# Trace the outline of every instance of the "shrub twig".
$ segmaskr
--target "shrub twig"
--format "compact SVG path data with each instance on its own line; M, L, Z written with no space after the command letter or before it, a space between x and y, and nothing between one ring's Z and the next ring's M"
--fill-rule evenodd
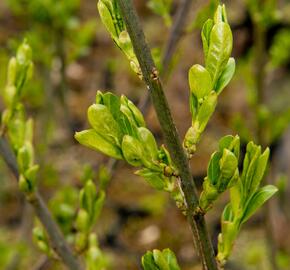
M31 197L27 198L28 202L30 203L34 210L36 215L46 230L51 242L53 248L63 262L69 269L74 270L81 270L82 268L81 264L75 256L66 241L56 222L54 220L47 206L42 197L37 190ZM17 164L15 156L7 141L2 137L0 137L0 153L16 179L20 178Z
M133 4L131 0L118 0L125 24L133 45L135 53L139 62L142 72L144 81L146 84L160 123L165 139L167 145L173 160L180 174L181 187L185 197L185 202L187 206L187 218L192 230L194 238L194 241L202 262L203 268L207 270L216 270L217 266L211 241L210 241L203 215L197 211L198 207L198 199L195 184L192 178L187 158L184 151L176 128L172 118L170 109L162 87L158 72L156 68L149 48L145 40L145 37Z

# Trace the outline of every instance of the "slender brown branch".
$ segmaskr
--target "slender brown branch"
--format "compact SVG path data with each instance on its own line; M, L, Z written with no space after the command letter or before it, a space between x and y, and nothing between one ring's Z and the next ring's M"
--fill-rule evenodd
M63 262L69 269L74 270L78 270L82 269L81 263L77 259L70 248L65 239L57 224L54 220L47 206L38 191L35 191L35 193L27 198L28 202L32 205L36 215L46 230L51 242L53 248ZM16 178L18 180L19 173L17 164L15 156L10 147L8 143L4 138L0 137L0 153L10 169Z
M182 1L179 6L174 19L173 25L170 32L168 40L165 46L165 50L161 60L162 66L161 72L160 76L166 75L169 69L170 63L172 59L174 53L177 47L179 41L182 35L186 21L190 8L191 5L193 1L191 0L182 0ZM148 90L140 101L138 105L138 106L144 115L147 111L150 103L150 98Z
M176 18L171 29L168 41L166 44L165 52L163 56L162 63L162 68L165 74L167 70L171 60L176 48L176 46L182 35L184 27L190 8L190 7L193 2L193 0L182 0L176 14Z
M205 222L204 217L195 210L198 208L198 198L194 181L193 180L187 158L184 151L176 128L172 118L170 109L162 87L162 85L149 48L145 40L145 37L142 29L135 9L131 0L118 0L125 24L133 45L135 53L138 59L142 72L144 81L146 84L164 135L165 139L167 145L173 160L179 172L181 180L181 187L185 197L185 202L187 206L187 217L193 233L195 245L202 261L203 269L210 270L216 270L217 266L211 241L210 241Z

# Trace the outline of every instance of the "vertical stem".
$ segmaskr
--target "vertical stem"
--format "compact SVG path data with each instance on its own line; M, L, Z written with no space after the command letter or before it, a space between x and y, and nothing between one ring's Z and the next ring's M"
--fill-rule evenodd
M191 0L182 0L182 1L179 6L174 20L172 28L170 32L168 40L165 47L165 51L162 58L162 67L160 76L163 77L164 74L165 77L170 65L170 62L175 51L178 43L184 30L185 23L189 13L190 7L193 1ZM150 103L150 99L149 92L146 92L140 101L138 106L143 113L143 114L146 113Z
M177 11L176 18L174 21L172 28L170 32L169 39L166 45L165 52L163 56L162 63L162 69L164 73L168 70L168 67L172 58L172 54L173 55L177 44L182 34L189 10L193 0L182 0L180 4L180 8Z
M149 48L147 44L135 9L131 0L118 0L125 24L133 45L135 53L139 62L142 72L144 81L147 86L165 138L165 140L174 163L179 171L181 183L181 187L185 197L185 202L187 206L187 218L192 230L196 249L198 251L204 270L217 270L217 266L211 241L210 241L203 215L197 214L196 210L198 207L198 199L195 185L191 174L189 165L173 120L171 114L168 103L163 91L162 85Z

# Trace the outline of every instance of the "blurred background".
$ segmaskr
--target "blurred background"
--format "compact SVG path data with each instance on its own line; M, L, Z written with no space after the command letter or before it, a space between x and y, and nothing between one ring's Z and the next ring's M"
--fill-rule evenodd
M101 216L95 227L100 247L106 257L108 269L140 269L140 258L149 249L170 247L176 254L183 270L199 269L190 229L184 217L166 193L153 190L142 178L134 175L134 169L121 162L116 164L104 156L79 145L74 139L73 133L87 127L86 110L94 101L97 90L108 90L118 94L126 94L136 105L147 94L144 85L131 70L127 60L114 44L99 18L95 0L0 0L0 90L5 86L7 63L25 37L32 48L35 71L33 79L25 89L25 104L35 121L35 139L36 159L41 168L38 177L39 189L49 204L50 208L69 241L74 232L74 219L78 204L78 193L85 178L92 177L97 184L99 177L108 177L107 198ZM264 181L278 186L279 194L245 225L239 237L227 269L260 269L264 270L290 269L290 128L290 2L286 0L233 0L225 2L234 38L233 54L237 64L236 72L232 81L219 98L217 109L204 134L191 164L194 179L200 187L207 168L207 163L211 154L217 147L218 138L227 134L239 134L244 146L250 140L271 148L271 159L267 176ZM35 216L18 189L17 183L1 158L0 160L0 269L62 269L61 265L44 257L33 241L31 232L35 222ZM189 90L187 76L189 68L196 63L203 64L203 56L200 30L206 19L212 16L218 1L199 1L193 1L188 13L186 23L163 80L164 86L180 136L183 137L191 122L189 107ZM135 3L147 38L157 63L161 63L179 5L183 1L171 0L168 13L161 13L154 5L155 0L136 0ZM225 194L207 216L210 231L215 247L220 229L220 214L229 195ZM154 110L149 103L145 116L147 124L162 145L163 139ZM4 111L1 99L0 110Z

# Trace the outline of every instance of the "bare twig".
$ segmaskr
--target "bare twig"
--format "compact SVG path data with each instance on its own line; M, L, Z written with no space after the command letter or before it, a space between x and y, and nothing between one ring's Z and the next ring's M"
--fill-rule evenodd
M179 171L181 183L181 187L185 197L185 202L187 206L187 217L193 233L195 245L202 261L203 269L216 270L217 266L211 241L210 241L203 215L196 211L198 207L198 198L194 181L193 181L189 165L174 123L172 118L170 109L162 87L158 72L155 66L150 50L148 46L135 9L131 0L118 0L121 12L126 25L127 30L131 39L135 53L139 62L142 71L143 77L148 89L164 135L166 142L174 163Z
M187 16L189 12L191 4L192 4L193 0L182 0L176 14L176 18L171 29L169 37L165 50L162 61L162 69L165 74L167 70L173 55L176 49L177 44L181 37L183 32L184 26L186 22Z
M36 192L27 198L28 202L31 204L38 218L46 230L48 234L53 248L58 255L66 266L70 269L74 270L78 270L82 269L80 262L76 258L71 250L58 226L54 220L47 206L38 191L34 191ZM0 137L0 153L16 178L18 180L19 174L17 163L15 156L10 147L7 141L2 137Z
M165 50L162 59L161 64L162 62L162 67L160 76L166 75L169 69L170 63L172 59L174 53L177 47L179 41L182 35L185 25L190 9L190 7L193 1L191 0L182 0L182 1L179 6L175 16L172 28L170 32L168 40L165 46ZM138 106L144 115L147 111L150 103L150 98L149 93L147 90L141 99L138 105Z

